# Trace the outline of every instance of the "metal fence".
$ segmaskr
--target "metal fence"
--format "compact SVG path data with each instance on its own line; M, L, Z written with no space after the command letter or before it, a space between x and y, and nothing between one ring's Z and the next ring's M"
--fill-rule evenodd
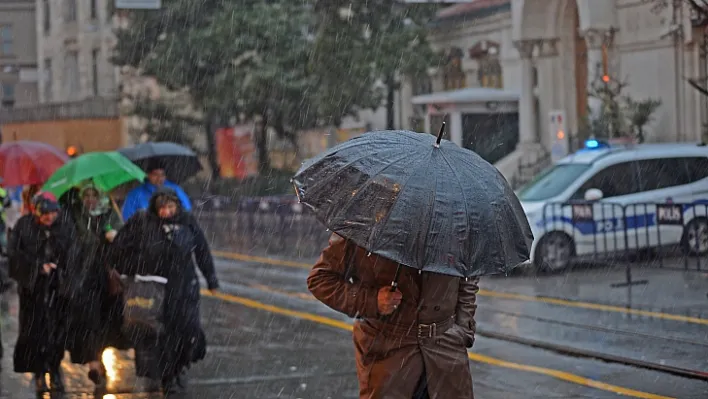
M545 204L541 218L537 225L537 255L548 255L548 259L560 259L565 257L570 261L579 261L588 260L595 261L621 258L651 260L662 268L705 271L708 267L708 204L656 203L640 203L622 204L606 202L569 202ZM547 252L554 248L559 251L563 249L562 245L551 246L550 242L563 242L564 239L571 253Z
M214 249L263 254L275 254L293 257L311 258L318 255L325 246L331 233L308 212L303 212L303 207L299 204L280 203L276 205L255 201L248 201L239 206L238 210L228 211L206 211L194 210Z

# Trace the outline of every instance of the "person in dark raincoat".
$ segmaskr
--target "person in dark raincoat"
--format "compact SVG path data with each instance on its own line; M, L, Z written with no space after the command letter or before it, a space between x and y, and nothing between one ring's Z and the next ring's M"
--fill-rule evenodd
M51 389L55 391L62 391L64 387L60 364L64 355L64 344L66 336L65 323L65 302L61 292L65 272L68 266L76 261L77 253L74 243L76 238L73 224L63 214L55 197L48 193L38 193L32 202L33 213L22 216L15 225L9 241L10 276L17 281L19 298L19 333L14 352L14 371L21 373L29 372L34 374L37 391L47 391L46 374L49 373Z
M391 260L371 254L334 233L311 271L307 281L309 290L319 300L335 310L357 318L353 330L356 363L361 399L474 399L467 349L473 345L476 327L474 319L479 278L467 279L419 271L405 267L401 268L396 292L390 290L398 265Z
M111 273L115 273L110 263L113 259L110 255L112 242L123 223L111 206L108 196L88 182L77 192L70 193L78 196L78 201L67 198L77 233L77 240L81 247L81 259L68 267L66 279L73 283L67 301L69 313L67 320L69 324L66 350L70 351L72 364L88 364L89 368L88 376L98 386L104 386L106 371L101 361L101 354L106 347L113 346L125 349L125 345L120 334L122 311L121 297L115 294L111 295L109 284Z
M155 346L139 347L136 342L136 374L140 377L146 377L160 380L165 391L176 391L185 387L181 374L193 362L203 359L206 354L206 341L200 322L200 286L194 265L193 254L210 290L216 290L219 284L215 272L213 260L207 240L196 220L190 213L182 210L180 198L173 190L163 188L153 194L147 209L136 214L128 220L115 239L114 244L119 250L115 268L123 275L161 276L167 279L164 307L164 332ZM157 364L148 364L151 358L158 359Z

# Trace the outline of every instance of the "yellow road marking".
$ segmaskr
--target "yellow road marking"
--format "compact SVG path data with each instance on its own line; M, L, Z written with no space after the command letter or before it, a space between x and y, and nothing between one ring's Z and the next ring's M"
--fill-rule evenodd
M627 314L703 325L708 325L708 319L658 312L627 308L619 306L606 305L595 303L561 299L512 293L481 289L478 295L504 299L539 302L552 305L581 308L586 309ZM291 261L220 251L212 251L215 256L234 260L247 261L280 266L292 267L303 269L310 269L311 265L300 262Z
M487 290L480 290L479 295L507 299L527 301L535 301L555 305L573 307L596 310L622 313L663 319L698 324L708 325L708 319L666 313L624 308L624 307L560 299L545 297L541 297Z
M236 253L221 251L212 251L212 254L218 257L235 260L248 261L274 265L298 268L305 269L310 269L312 265L307 264L299 262L283 260L271 258L247 255Z
M549 376L561 380L625 396L644 399L675 399L675 398L648 393L618 386L606 383L558 370L511 362L484 355L473 353L468 353L469 360L500 367ZM207 290L202 290L202 295L211 297L276 314L297 318L340 329L350 331L354 330L352 324L334 319L305 312L292 310L229 294L219 292L213 293Z

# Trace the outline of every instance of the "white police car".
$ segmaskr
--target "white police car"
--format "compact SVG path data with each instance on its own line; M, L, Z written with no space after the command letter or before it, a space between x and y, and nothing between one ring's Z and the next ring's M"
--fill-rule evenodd
M708 254L708 220L705 215L708 204L708 147L704 144L666 144L612 145L596 140L587 140L584 149L563 159L536 177L517 192L535 237L530 260L538 269L555 270L564 269L573 258L681 244L688 253Z

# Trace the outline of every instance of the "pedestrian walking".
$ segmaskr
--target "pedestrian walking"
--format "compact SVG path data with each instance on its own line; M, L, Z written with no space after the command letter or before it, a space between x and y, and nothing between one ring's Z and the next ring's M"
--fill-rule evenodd
M134 342L136 350L136 372L138 376L160 381L163 389L167 392L178 391L186 387L182 374L192 363L203 359L206 354L206 339L200 322L200 287L195 268L195 262L208 284L209 290L216 290L219 285L208 243L194 216L182 210L179 195L166 187L154 193L146 210L137 212L118 233L113 244L116 248L115 269L123 275L132 276L131 285L141 285L138 276L150 279L152 288L157 285L151 282L161 282L161 292L154 293L162 304L159 317L161 324L155 333L156 339L138 340ZM126 292L126 307L130 293Z
M479 278L461 278L426 272L421 273L409 268L400 269L397 289L392 291L391 284L399 267L397 263L377 255L369 255L367 251L334 233L328 245L313 268L307 280L308 288L317 299L335 310L356 318L353 331L356 364L360 387L360 398L375 399L410 399L417 395L429 393L429 397L435 399L473 399L473 389L466 349L474 344L476 300Z
M79 202L72 202L69 209L77 234L76 238L80 246L80 259L67 268L66 279L70 292L66 292L68 310L67 319L69 326L66 347L70 354L72 363L89 365L88 377L100 388L106 384L106 370L101 361L101 355L104 349L109 346L128 349L120 334L122 318L122 304L121 297L110 291L110 281L113 271L112 267L111 244L122 224L119 215L111 206L108 196L90 182L85 182L78 192ZM75 193L70 190L69 195Z
M308 287L315 297L328 306L357 319L353 331L360 397L368 399L427 397L434 399L472 399L474 395L466 349L474 344L476 300L480 276L507 272L528 259L533 236L518 199L500 172L476 154L443 139L444 123L437 137L406 131L385 131L371 132L341 144L306 162L293 179L298 200L310 207L319 221L335 233L308 276Z
M167 180L166 175L166 166L164 162L158 159L154 159L149 162L146 168L147 177L143 183L133 189L127 194L122 209L123 220L127 220L140 210L147 209L152 196L157 190L163 187L170 189L176 193L181 205L180 210L189 212L192 209L190 199L179 185Z
M64 355L64 344L66 339L65 310L65 299L61 294L61 287L64 282L64 273L68 266L77 260L74 229L72 223L61 215L59 205L55 197L49 193L38 193L31 202L33 214L24 215L17 222L10 237L9 246L10 276L18 282L19 308L19 332L13 356L14 371L20 373L33 373L36 390L42 392L48 389L45 378L48 373L52 391L63 391L64 385L60 364Z

